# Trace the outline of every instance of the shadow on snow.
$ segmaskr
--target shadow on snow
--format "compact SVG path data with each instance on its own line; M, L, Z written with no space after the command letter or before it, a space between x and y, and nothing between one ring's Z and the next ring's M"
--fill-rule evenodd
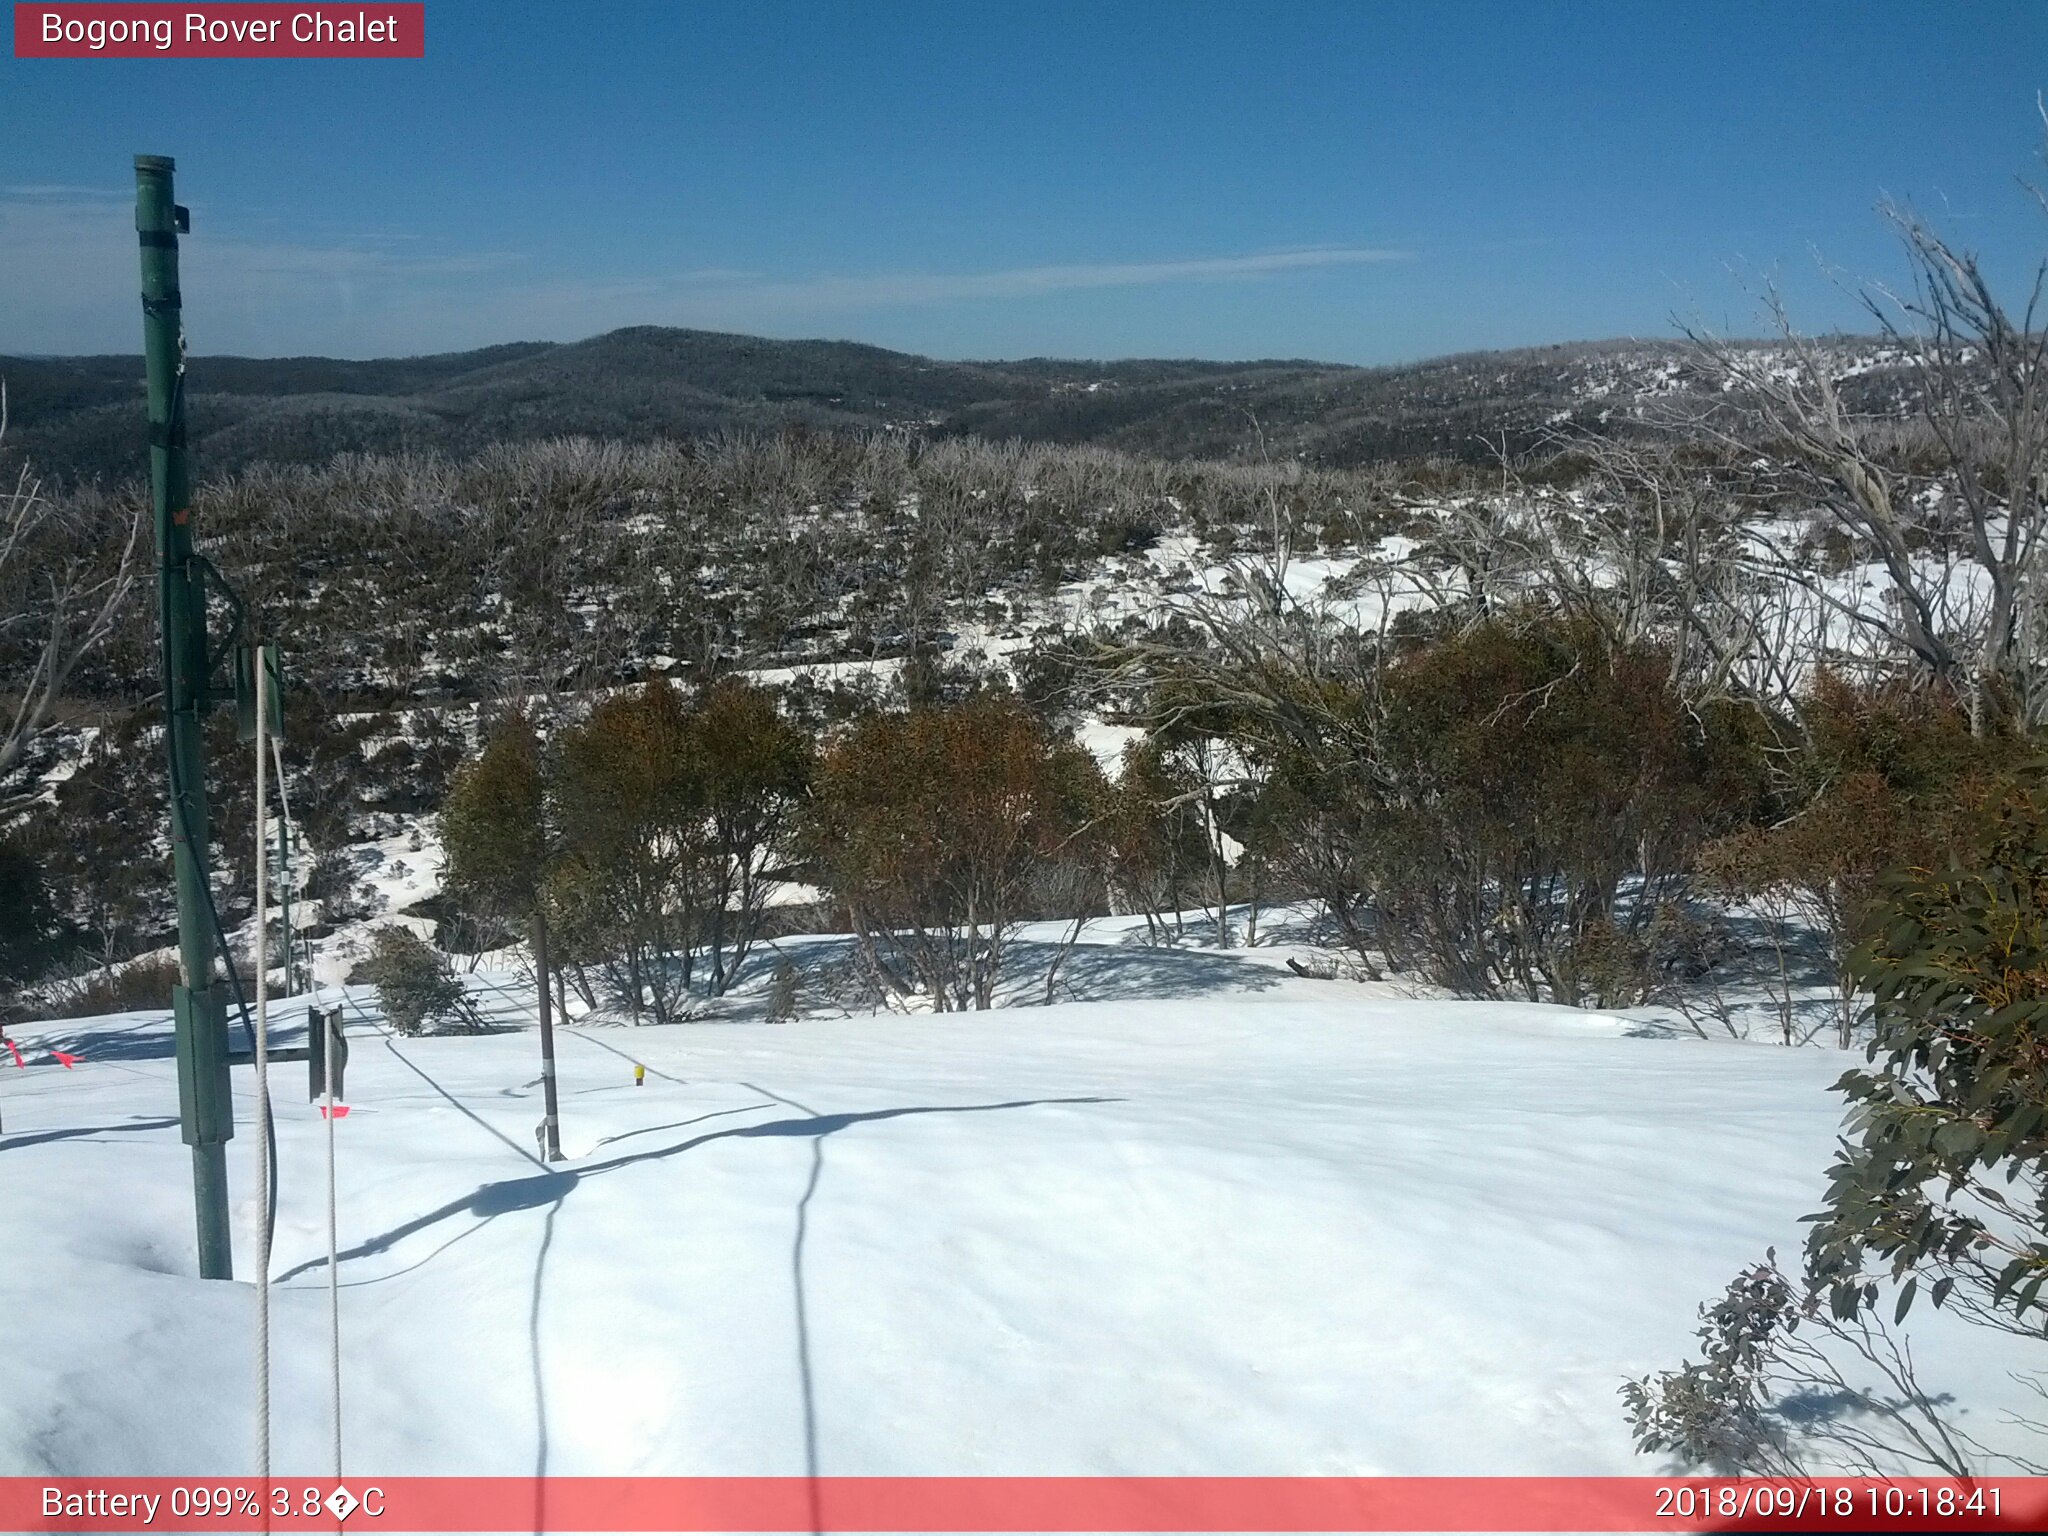
M617 1156L569 1169L549 1167L534 1175L486 1184L467 1196L448 1203L339 1253L340 1261L351 1261L386 1252L404 1239L465 1213L487 1222L507 1213L544 1208L560 1201L587 1179L635 1164L662 1160L719 1140L771 1138L821 1138L859 1124L927 1114L977 1113L1045 1105L1115 1102L1101 1097L1071 1097L956 1106L920 1106L861 1112L813 1115L802 1119L785 1119L709 1132L660 1149ZM325 1266L324 1256L304 1262L276 1277L280 1284Z

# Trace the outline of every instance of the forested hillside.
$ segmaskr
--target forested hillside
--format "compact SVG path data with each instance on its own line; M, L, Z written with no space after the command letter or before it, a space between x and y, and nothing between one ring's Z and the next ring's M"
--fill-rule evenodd
M580 435L636 442L787 425L1108 446L1153 457L1230 457L1256 448L1330 468L1437 455L1476 462L1506 446L1519 451L1562 423L1595 426L1700 383L1682 347L1666 342L1581 344L1366 369L1305 362L1085 361L943 362L845 342L785 341L643 326L568 344L516 344L442 356L361 361L194 356L189 365L190 430L197 462L214 473L258 462L320 464L341 452L474 452L495 443ZM140 357L0 358L15 417L14 445L52 477L125 479L137 473L143 418ZM1860 391L1894 379L1897 359L1850 341L1838 349L1884 362L1861 377Z

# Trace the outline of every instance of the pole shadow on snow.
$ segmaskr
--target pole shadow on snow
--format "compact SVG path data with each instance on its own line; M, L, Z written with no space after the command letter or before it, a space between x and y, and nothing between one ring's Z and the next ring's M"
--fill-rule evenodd
M437 1094L488 1134L526 1161L545 1170L549 1167L536 1151L522 1146L485 1120L444 1087L396 1047L387 1034L383 1041L386 1049L412 1072L428 1084Z
M548 1422L541 1353L540 1318L545 1265L551 1248L564 1191L550 1207L545 1218L543 1237L536 1258L528 1322L529 1343L535 1410L536 1449L534 1531L540 1533L548 1530L545 1506L549 1451Z
M133 1118L126 1124L81 1127L13 1135L0 1135L0 1153L39 1144L63 1140L93 1138L122 1132L164 1129L179 1125L178 1117Z
M682 1128L708 1120L770 1107L766 1102L713 1111L681 1121L640 1129L602 1138L595 1145L601 1147L636 1137Z
M494 1129L492 1133L542 1170L528 1177L495 1181L340 1252L339 1260L347 1262L387 1252L402 1240L464 1213L488 1221L512 1212L537 1209L559 1201L586 1179L638 1164L661 1161L717 1141L736 1139L824 1137L854 1125L920 1115L978 1113L1046 1105L1115 1103L1104 1097L1072 1097L1008 1101L988 1104L917 1106L786 1119L704 1133L664 1148L620 1155L570 1168L550 1167ZM276 1277L280 1284L325 1266L324 1256L306 1261Z
M815 1390L804 1266L810 1206L822 1178L824 1133L812 1138L809 1176L804 1191L797 1204L791 1258L791 1274L802 1434L808 1507L813 1536L822 1536L824 1527L820 1493L820 1471ZM745 1087L811 1117L814 1121L821 1118L807 1105L747 1082Z
M827 1115L749 1081L740 1086L801 1112L806 1119L775 1121L718 1134L733 1136L809 1136L811 1144L810 1174L795 1210L795 1228L791 1253L791 1275L804 1458L811 1531L818 1536L825 1530L823 1508L816 1391L805 1266L810 1211L822 1178L825 1137L855 1123L926 1113L977 1112L1048 1105L1120 1103L1102 1095L1010 1101L983 1105L909 1108L861 1113Z
M809 1138L811 1156L807 1181L796 1206L790 1269L794 1306L802 1436L813 1532L823 1531L816 1396L805 1268L810 1212L822 1179L824 1138L857 1125L927 1114L971 1114L1049 1105L1117 1103L1104 1096L1078 1096L964 1105L909 1106L882 1110L825 1114L750 1082L746 1089L798 1111L804 1116L708 1132L660 1149L619 1155L569 1170L541 1164L541 1172L524 1178L496 1181L340 1253L339 1260L350 1261L386 1252L407 1238L461 1214L480 1218L423 1259L396 1274L411 1272L503 1214L546 1207L544 1231L534 1270L528 1327L536 1422L536 1479L546 1477L550 1450L541 1352L540 1315L545 1267L558 1217L569 1194L587 1178L638 1164L660 1161L720 1140ZM609 1139L675 1128L766 1105L748 1105ZM325 1266L324 1257L304 1262L278 1277L279 1285ZM535 1530L545 1530L544 1483L536 1481ZM435 1083L435 1088L473 1119L479 1118ZM491 1133L531 1158L494 1129Z

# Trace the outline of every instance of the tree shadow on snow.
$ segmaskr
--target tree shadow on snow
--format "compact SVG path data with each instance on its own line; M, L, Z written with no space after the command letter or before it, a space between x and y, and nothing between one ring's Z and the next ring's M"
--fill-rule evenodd
M176 1054L174 1026L169 1012L141 1012L75 1024L62 1020L43 1021L4 1030L28 1056L58 1050L78 1056L83 1063L173 1060ZM273 1001L268 1008L267 1039L270 1050L305 1046L309 1034L308 1007L302 998L281 1002ZM226 989L225 1009L230 1052L243 1053L251 1048L251 1035L231 989ZM253 1025L255 1010L253 1000L248 1003L247 1016Z
M86 1061L123 1061L168 1060L175 1056L175 1041L169 1013L151 1013L134 1016L121 1023L97 1022L86 1028L58 1020L3 1030L31 1057L40 1052L61 1051L79 1056ZM4 1051L0 1051L0 1059L9 1059Z
M1261 953L1281 930L1261 925L1261 946L1220 951L1212 947L1213 923L1191 916L1181 943L1151 943L1140 929L1106 941L1099 935L1074 947L1061 959L1051 1001L1173 1000L1268 990L1281 984L1282 976ZM692 996L676 1024L768 1022L776 972L786 965L798 982L799 1016L815 1016L820 1009L886 1013L856 962L850 940L843 934L779 939L754 951L723 997ZM1042 938L1013 938L1008 945L997 1001L1004 1010L1045 1004L1045 977L1062 946ZM1244 909L1233 909L1233 934L1242 943ZM605 1020L620 1023L612 1009Z
M1061 965L1053 995L1054 1002L1181 999L1270 990L1282 984L1282 973L1240 951L1219 951L1141 944L1077 945ZM1043 1001L1043 977L1054 956L1056 945L1031 940L1014 944L1006 972L1014 979L1005 989L1005 999L1013 1008Z

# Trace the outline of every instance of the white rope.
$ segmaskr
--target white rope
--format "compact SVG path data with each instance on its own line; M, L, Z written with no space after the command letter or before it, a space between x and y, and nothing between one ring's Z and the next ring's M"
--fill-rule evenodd
M255 713L256 934L254 1064L259 1113L268 1118L270 1105L267 1077L267 1031L268 913L267 714L263 648L255 647L256 698ZM271 1462L270 1297L270 1233L274 1214L271 1208L270 1138L267 1134L258 1138L258 1178L262 1215L258 1230L256 1370L256 1427L258 1474L263 1484L264 1508L268 1511Z
M271 760L275 771L276 789L280 807L279 815L287 836L287 845L281 854L279 874L288 898L298 893L297 883L293 877L288 846L296 840L296 827L291 814L286 788L284 764L281 753L281 735L273 731L270 742ZM313 982L310 946L307 951L305 974L309 989L317 1006L317 992ZM286 984L288 996L293 980L293 958L288 946L285 956Z
M337 1237L336 1157L334 1084L340 1040L340 1009L319 1013L320 1027L326 1032L323 1081L326 1127L327 1220L328 1260L327 1268L330 1332L331 1404L334 1476L338 1481L342 1475L342 1365L340 1335Z
M333 1025L321 1003L319 985L313 971L309 940L306 975L315 1027L323 1031L323 1114L326 1121L326 1161L327 1235L332 1448L335 1479L342 1477L342 1366L340 1342L338 1267L338 1204L337 1200L334 1079L337 1071L341 1033L337 1007ZM286 792L285 775L279 739L273 735L271 749L276 770L280 814L289 835L296 833Z

